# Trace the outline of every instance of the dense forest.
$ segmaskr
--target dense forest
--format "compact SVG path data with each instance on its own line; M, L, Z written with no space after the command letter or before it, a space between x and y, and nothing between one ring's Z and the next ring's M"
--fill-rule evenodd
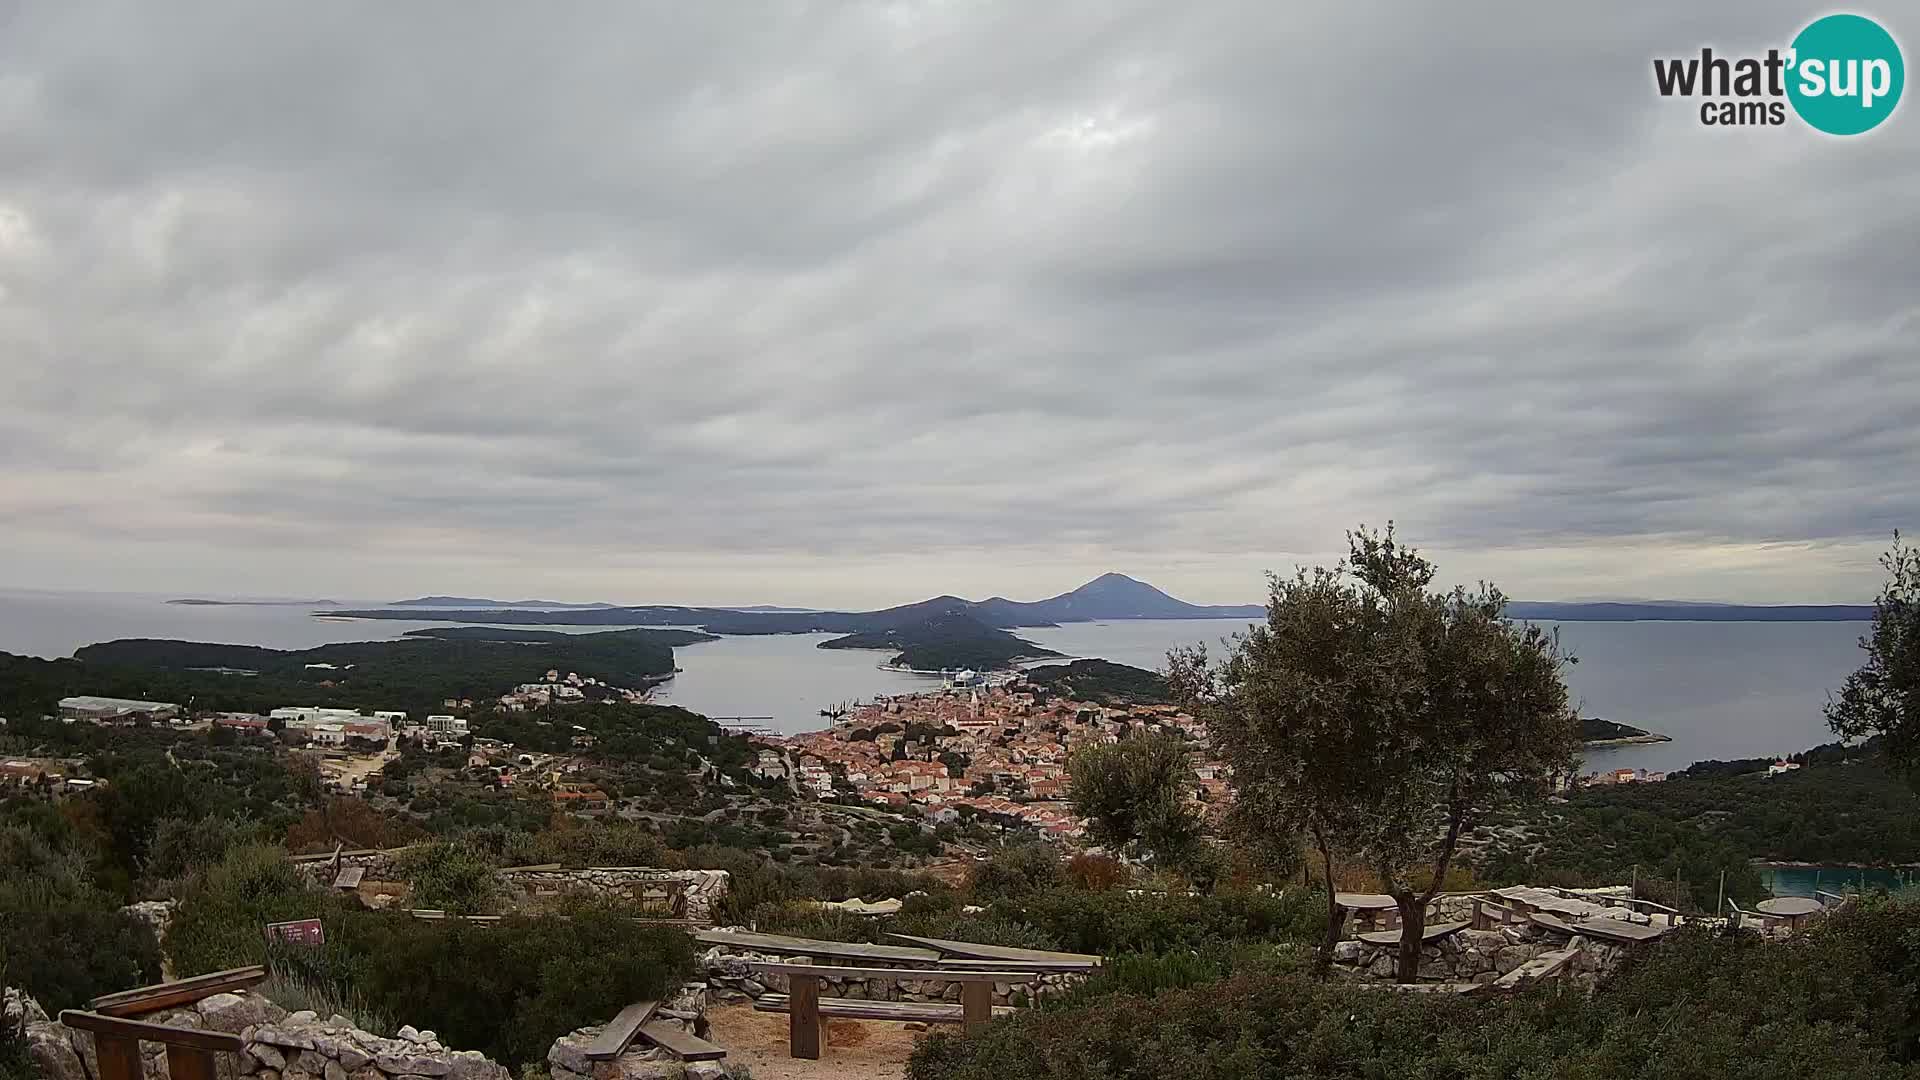
M1046 692L1084 701L1094 701L1114 706L1166 703L1172 701L1172 691L1164 677L1151 671L1098 659L1080 659L1061 665L1044 665L1030 669L1025 675L1028 683Z
M492 698L553 668L623 687L641 687L673 673L673 647L712 639L695 631L634 629L584 634L471 627L420 630L399 640L335 644L300 650L155 639L125 639L85 646L70 660L49 661L0 653L0 715L28 717L50 713L59 698L79 693L190 703L196 708L259 711L293 704L405 710L416 715L440 708L445 698Z
M993 670L1007 667L1015 660L1060 655L1003 630L991 627L964 613L947 612L900 627L855 633L821 643L820 648L889 650L895 652L891 664L922 671L966 669Z
M1576 885L1624 883L1637 871L1641 880L1671 881L1678 870L1687 903L1705 909L1715 906L1720 872L1728 873L1728 895L1743 903L1764 896L1754 860L1883 866L1920 863L1920 796L1887 768L1874 747L1847 748L1834 744L1801 754L1802 768L1775 776L1767 773L1771 758L1744 762L1704 762L1660 783L1585 786L1528 819L1497 822L1496 840L1476 854L1478 873L1494 881Z

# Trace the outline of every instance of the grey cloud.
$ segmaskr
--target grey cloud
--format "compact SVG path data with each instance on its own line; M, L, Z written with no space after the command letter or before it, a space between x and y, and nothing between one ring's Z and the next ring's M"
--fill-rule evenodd
M581 598L879 603L947 589L1048 592L1114 567L1208 600L1244 599L1261 569L1328 552L1355 521L1399 517L1414 538L1528 596L1665 589L1744 599L1850 599L1871 588L1871 549L1915 510L1907 479L1920 459L1918 150L1908 103L1884 133L1843 143L1791 128L1715 133L1651 90L1650 57L1782 43L1811 13L1787 3L1442 6L1381 2L1296 8L1224 0L1210 4L322 5L17 5L0 43L0 514L21 524L0 550L24 581L285 593L283 578L346 594L570 588ZM803 582L807 595L697 595L738 577Z

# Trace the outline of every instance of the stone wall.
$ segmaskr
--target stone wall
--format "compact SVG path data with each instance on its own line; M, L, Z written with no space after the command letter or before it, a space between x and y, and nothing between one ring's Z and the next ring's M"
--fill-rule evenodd
M686 918L702 925L711 925L715 907L728 891L730 876L725 870L679 870L639 867L568 868L544 866L501 869L496 874L511 900L521 904L572 893L641 899L665 886L676 888L685 905L677 915L662 911L662 917ZM340 859L340 866L362 868L366 882L404 880L400 866L409 848L376 851L345 852ZM325 887L332 885L332 856L299 859L295 864L313 883Z
M731 877L725 870L675 870L635 867L566 869L564 868L509 868L499 872L499 879L516 901L524 903L571 893L621 897L644 901L652 894L677 889L683 906L673 914L662 909L661 917L685 918L701 925L711 925L715 906L727 893Z
M1537 930L1510 927L1490 930L1466 929L1424 947L1419 976L1422 981L1492 983L1541 955L1572 949L1578 952L1567 977L1590 983L1618 964L1625 950L1620 946L1576 935L1571 939ZM1390 982L1395 978L1398 948L1349 940L1338 943L1335 950L1335 973L1364 980Z
M844 963L834 958L752 952L734 947L716 946L702 955L699 963L707 979L710 997L717 1002L734 1002L756 999L767 993L789 993L788 980L784 975L754 973L749 966L751 961L836 966L889 967L926 970L934 966L926 962L893 964L862 960L857 965ZM961 983L938 979L921 980L885 978L851 979L829 978L823 980L822 996L861 1000L959 1003L961 995ZM992 997L995 1005L1024 1006L1064 992L1087 976L1076 974L1048 974L1031 981L994 983Z
M146 1022L237 1034L247 1042L240 1055L217 1054L218 1075L223 1080L512 1080L507 1069L476 1051L455 1051L441 1044L433 1032L403 1027L396 1038L384 1038L355 1028L344 1016L323 1020L311 1012L288 1013L263 997L245 992L213 995L189 1006L139 1017ZM91 1034L43 1019L27 1024L29 1051L45 1080L101 1080ZM166 1080L169 1074L162 1044L141 1042L147 1080Z

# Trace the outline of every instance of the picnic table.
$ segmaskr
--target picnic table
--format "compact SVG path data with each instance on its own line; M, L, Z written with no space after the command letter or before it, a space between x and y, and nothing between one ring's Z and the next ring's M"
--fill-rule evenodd
M1777 897L1758 902L1753 906L1756 912L1772 920L1783 921L1792 929L1797 929L1806 918L1825 912L1824 906L1814 899L1803 897Z
M1399 923L1398 903L1391 895L1337 892L1335 896L1335 905L1353 914L1357 929L1363 927L1368 931L1395 928Z

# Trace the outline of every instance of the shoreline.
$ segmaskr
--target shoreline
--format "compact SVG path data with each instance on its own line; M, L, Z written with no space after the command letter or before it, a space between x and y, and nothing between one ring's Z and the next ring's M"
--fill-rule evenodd
M1673 741L1672 737L1653 733L1646 733L1642 735L1583 741L1583 746L1589 748L1634 745L1649 745L1669 742Z

